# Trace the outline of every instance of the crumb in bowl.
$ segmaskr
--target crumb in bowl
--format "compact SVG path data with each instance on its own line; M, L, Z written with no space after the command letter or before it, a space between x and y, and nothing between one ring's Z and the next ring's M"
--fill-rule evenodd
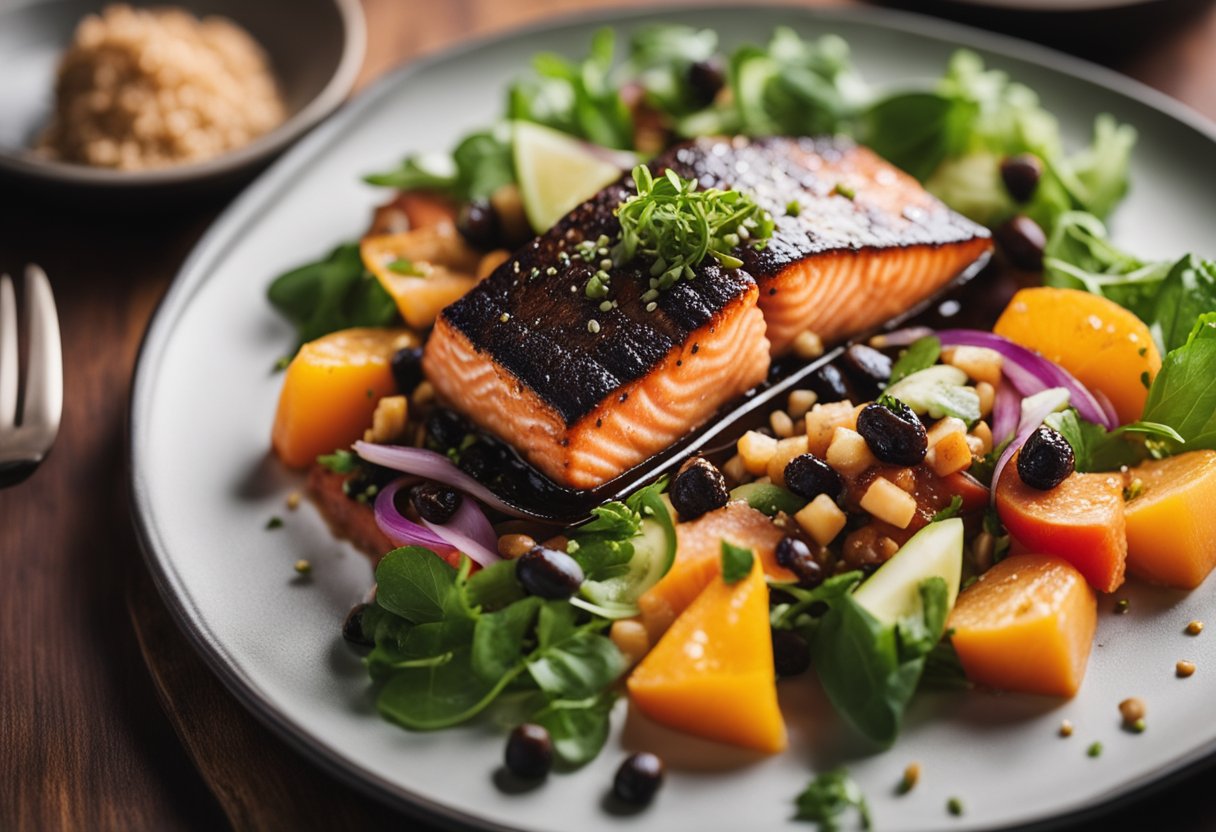
M226 18L212 16L200 19L179 8L135 9L125 5L113 5L82 20L57 72L55 113L36 150L41 156L68 162L132 171L205 160L242 146L279 125L285 119L285 108L264 50L247 31Z

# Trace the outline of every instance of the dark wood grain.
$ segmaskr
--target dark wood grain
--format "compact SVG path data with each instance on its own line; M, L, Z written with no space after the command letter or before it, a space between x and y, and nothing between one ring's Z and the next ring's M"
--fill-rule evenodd
M153 591L137 550L126 503L123 434L127 392L138 342L151 312L189 249L220 205L197 205L170 216L122 216L119 205L88 209L60 202L32 206L17 202L0 184L0 270L16 273L27 261L41 262L52 277L63 319L67 391L63 433L52 457L24 487L0 492L0 829L286 829L427 828L372 804L306 762L243 711L195 656ZM1096 59L1173 95L1210 117L1216 117L1216 11L1211 3L1174 0L1094 17L999 14L965 5L906 1L902 4L1041 40ZM593 6L651 6L647 0L611 3L580 0L449 0L428 3L366 0L370 40L362 84L399 63L457 41ZM1138 828L1196 832L1216 826L1207 769L1120 814L1118 820L1087 824L1083 829Z

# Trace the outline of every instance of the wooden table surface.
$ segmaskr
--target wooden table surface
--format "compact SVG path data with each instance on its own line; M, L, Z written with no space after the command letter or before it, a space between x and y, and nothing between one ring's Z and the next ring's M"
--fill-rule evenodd
M66 406L60 439L48 463L26 484L0 493L0 829L156 829L429 828L374 805L305 762L240 709L190 650L152 589L135 540L125 495L124 414L135 355L145 325L181 261L223 204L197 205L176 214L133 218L56 202L31 206L0 187L0 270L17 274L26 262L39 262L50 272L60 306L66 364ZM1047 42L1109 65L1171 94L1213 119L1216 112L1216 8L1210 3L1173 0L1100 15L1022 15L967 6L904 0L900 4ZM361 85L406 60L463 39L592 6L649 4L575 0L366 0L370 42ZM1089 824L1084 829L1136 828L1196 831L1216 827L1216 804L1206 786L1216 769L1208 767L1106 822Z

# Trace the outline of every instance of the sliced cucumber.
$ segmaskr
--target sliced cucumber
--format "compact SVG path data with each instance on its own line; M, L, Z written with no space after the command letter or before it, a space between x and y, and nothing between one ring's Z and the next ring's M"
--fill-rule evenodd
M534 123L520 121L513 124L513 147L515 171L526 215L536 233L545 232L572 209L615 180L636 161L632 154L603 148L579 140L567 134Z
M980 419L979 397L975 389L966 385L968 378L964 371L949 365L935 365L911 374L888 388L885 393L901 400L919 415L928 415L936 420L951 415L961 419L969 425Z
M962 570L964 528L961 518L953 518L930 524L918 532L869 578L860 585L853 595L855 601L885 624L893 624L902 619L920 614L922 607L919 585L927 578L940 577L945 581L947 589L947 610L952 609L958 594Z
M771 483L747 483L737 487L730 492L730 500L743 500L750 506L769 516L774 516L779 512L793 515L803 508L807 501L782 487Z
M571 600L577 605L605 618L625 618L638 614L637 601L644 592L659 581L671 567L675 557L677 539L673 521L665 497L650 492L643 500L643 510L648 509L651 516L642 518L638 535L631 540L634 550L627 572L621 576L602 581L585 581L580 590L580 598Z

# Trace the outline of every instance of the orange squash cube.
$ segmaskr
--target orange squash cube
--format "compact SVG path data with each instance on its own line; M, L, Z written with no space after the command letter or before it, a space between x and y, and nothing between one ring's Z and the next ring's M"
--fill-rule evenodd
M1137 477L1143 485L1143 492L1126 504L1126 518L1128 547L1127 564L1132 573L1148 581L1186 589L1197 587L1216 565L1216 451L1205 450L1190 452L1162 460L1145 462L1130 471L1134 482Z
M1042 554L1012 555L994 566L960 594L946 626L954 630L952 642L968 678L978 685L1007 691L1067 697L1075 695L1083 679L1097 621L1096 595L1078 570L1060 557Z
M390 365L392 355L400 348L418 342L412 334L404 330L364 328L354 328L330 334L304 345L287 368L272 432L272 447L282 461L290 467L303 468L313 464L318 456L348 446L363 435L364 430L371 425L374 412L380 399L397 393Z
M695 520L677 524L677 556L667 574L641 596L638 603L642 618L654 642L721 571L721 541L725 539L736 545L751 549L762 565L764 573L780 581L793 581L797 576L776 564L775 548L784 535L767 516L741 501L732 501L722 508L705 514Z
M787 745L787 734L778 704L769 617L768 592L762 567L757 561L748 577L732 585L715 578L677 620L627 680L631 701L652 720L675 729L709 739L770 753L781 752Z

